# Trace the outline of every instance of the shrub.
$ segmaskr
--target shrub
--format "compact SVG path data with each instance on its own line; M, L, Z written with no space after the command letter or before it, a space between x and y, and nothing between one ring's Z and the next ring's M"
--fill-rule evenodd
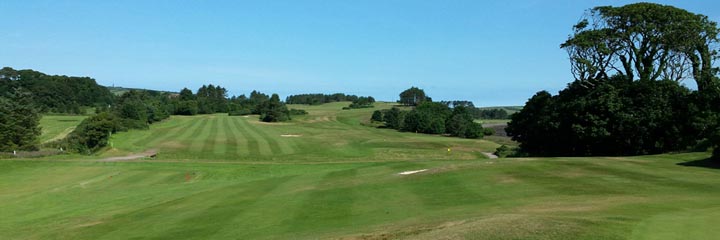
M495 130L492 128L484 128L482 129L483 135L488 136L494 135L495 134Z
M301 109L290 109L289 111L290 115L306 115L309 113L305 110Z
M248 115L252 114L252 110L248 108L237 108L239 109L234 109L230 111L229 111L228 115L231 116L241 116Z
M373 112L371 119L371 121L376 122L382 122L383 120L383 111L377 110Z

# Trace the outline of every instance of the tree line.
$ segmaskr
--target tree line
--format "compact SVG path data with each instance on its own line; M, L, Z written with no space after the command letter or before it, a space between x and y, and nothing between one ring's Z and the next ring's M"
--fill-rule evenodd
M718 70L712 63L718 56L717 45L719 28L705 16L670 6L651 3L638 3L618 7L604 6L591 9L581 21L573 27L573 33L560 47L567 50L575 80L555 96L543 90L528 100L523 109L514 115L506 130L512 138L520 143L520 151L524 154L540 156L638 155L690 150L704 150L714 145L714 158L720 158L720 82L717 76ZM684 79L693 79L697 84L697 90L691 90L681 84Z
M113 103L114 95L106 88L97 84L95 79L87 77L73 77L57 75L49 75L33 70L18 70L8 67L3 67L0 71L0 93L6 93L15 92L15 89L21 89L30 95L30 98L34 104L35 109L42 113L59 113L82 114L85 108L92 107L105 106Z
M349 101L353 102L358 100L360 98L355 95L348 95L341 93L337 93L333 94L305 94L291 95L286 97L285 103L290 104L296 104L317 105L334 102Z

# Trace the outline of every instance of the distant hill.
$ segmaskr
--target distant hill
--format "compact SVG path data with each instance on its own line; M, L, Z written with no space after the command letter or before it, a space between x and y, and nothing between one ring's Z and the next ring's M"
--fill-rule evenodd
M116 96L119 96L126 92L133 90L138 91L145 91L159 93L177 94L179 92L165 91L155 90L136 88L130 88L115 86L109 86L111 87L106 87L110 92Z
M507 111L508 114L513 114L521 110L522 110L523 106L492 106L490 107L479 107L479 109L484 110L501 109Z

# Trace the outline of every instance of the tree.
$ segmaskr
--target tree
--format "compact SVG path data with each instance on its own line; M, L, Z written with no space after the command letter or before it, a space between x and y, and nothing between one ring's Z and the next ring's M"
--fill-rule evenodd
M474 122L474 119L469 110L469 108L460 105L455 107L454 106L452 113L447 120L446 125L447 133L451 135L466 138L478 138L483 136L482 130L482 126L479 124ZM476 125L481 126L478 128Z
M278 94L273 94L270 99L260 104L260 112L261 110L260 120L266 122L277 122L290 120L290 116L289 111L284 103L280 102Z
M586 87L592 87L595 81L608 79L608 76L614 73L624 75L630 80L637 78L644 81L666 79L678 81L684 78L686 70L691 70L700 92L710 89L716 89L720 86L714 77L718 70L711 63L719 56L715 46L718 41L718 25L705 16L670 6L651 3L636 3L620 7L604 6L594 8L589 11L586 17L573 27L574 31L567 41L560 46L568 51L571 62L572 71L576 79L585 82Z
M557 112L554 108L554 101L553 96L546 91L540 91L528 100L522 110L512 116L511 120L506 128L507 134L512 137L512 140L519 142L522 150L531 153L538 155L547 155L550 153L554 153L557 141L553 134L558 131L559 125L556 121L556 116Z
M27 150L36 150L38 142L37 138L41 135L41 129L39 125L40 115L30 93L21 89L16 89L11 92L5 94L5 96L0 95L0 151Z
M412 132L435 134L442 134L446 133L446 122L452 111L444 103L424 102L405 115L403 125L400 130Z
M404 105L412 106L416 106L423 102L427 101L430 99L428 98L423 90L416 87L412 87L400 93L400 98L399 102Z

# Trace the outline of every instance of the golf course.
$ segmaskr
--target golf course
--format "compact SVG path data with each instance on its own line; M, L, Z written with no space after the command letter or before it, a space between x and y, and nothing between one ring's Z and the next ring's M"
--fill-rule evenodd
M174 116L150 126L149 130L134 130L112 134L109 148L92 155L69 154L29 159L4 159L0 164L0 239L438 239L455 238L478 239L711 239L719 236L720 212L717 202L720 197L720 170L703 166L708 153L690 153L627 157L525 158L488 159L482 152L492 153L499 145L491 141L402 132L375 127L369 120L374 110L392 107L390 103L377 103L375 109L341 110L347 101L314 106L296 105L310 113L282 123L262 123L254 116L229 116L225 114ZM42 119L43 139L50 139L69 128L50 117ZM153 152L154 158L141 156L148 151ZM118 160L122 156L139 156Z

